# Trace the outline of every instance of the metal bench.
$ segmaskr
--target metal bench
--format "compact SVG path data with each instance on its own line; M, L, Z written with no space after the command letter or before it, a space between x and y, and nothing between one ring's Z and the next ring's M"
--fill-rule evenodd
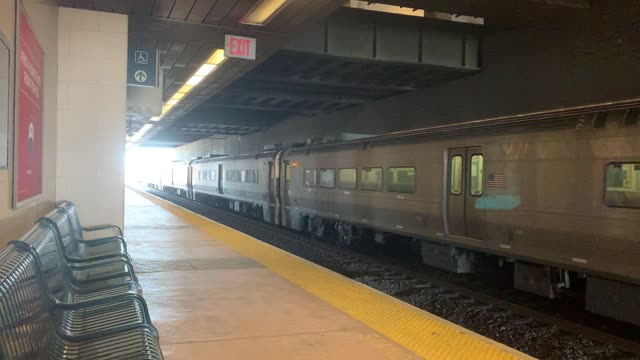
M71 215L59 208L57 208L45 215L45 219L50 220L50 224L54 226L58 235L61 239L64 250L64 256L66 261L72 263L87 263L113 259L125 259L129 261L132 260L126 251L126 245L123 239L117 236L93 240L84 240L76 238L76 234L72 227Z
M51 239L46 228L37 224L21 239L36 250L39 257L43 273L50 292L58 299L63 302L72 303L87 301L98 298L128 294L142 294L142 289L139 284L133 281L125 281L114 284L107 283L103 285L99 282L90 285L86 284L79 286L74 285L69 272L65 267L59 252L59 246L53 242L49 241L45 238L38 241L37 237L41 234Z
M73 230L75 234L75 238L79 240L84 240L84 232L92 232L104 230L111 230L115 231L116 235L123 239L123 232L121 228L115 225L109 224L99 225L84 227L81 224L75 206L72 202L68 201L62 201L57 207L66 213L70 217L71 221L71 225ZM92 239L88 241L91 241L105 239L104 237L99 239Z
M82 304L63 304L49 296L36 251L23 242L14 242L0 254L0 358L9 359L162 359L162 355L158 342L157 330L151 325L144 300L136 296L125 296L89 301Z
M90 288L127 283L137 283L137 278L130 262L125 259L115 259L111 261L104 260L98 263L78 264L71 263L66 261L63 245L56 228L49 219L41 218L29 232L19 240L29 245L29 246L35 250L42 260L44 269L47 274L51 273L52 269L61 269L64 275L72 285L81 288Z

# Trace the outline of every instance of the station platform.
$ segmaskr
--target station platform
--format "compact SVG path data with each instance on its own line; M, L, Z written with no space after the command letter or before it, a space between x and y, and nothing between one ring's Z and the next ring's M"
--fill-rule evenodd
M135 188L127 188L125 200L125 237L150 309L153 322L159 330L162 348L166 359L394 359L532 359L530 357L321 267L271 246L251 237L193 213Z

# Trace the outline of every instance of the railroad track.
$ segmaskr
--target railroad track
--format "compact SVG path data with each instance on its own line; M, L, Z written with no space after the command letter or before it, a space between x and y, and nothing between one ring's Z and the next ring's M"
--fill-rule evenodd
M236 213L215 208L152 189L147 189L150 193L247 234L393 296L408 303L535 357L543 359L587 359L640 360L640 343L527 306L510 301L510 294L498 297L469 288L464 281L453 282L445 279L454 275L438 269L429 269L429 273L391 263L386 259L367 255L307 237L295 232L242 216ZM537 297L528 297L535 306Z

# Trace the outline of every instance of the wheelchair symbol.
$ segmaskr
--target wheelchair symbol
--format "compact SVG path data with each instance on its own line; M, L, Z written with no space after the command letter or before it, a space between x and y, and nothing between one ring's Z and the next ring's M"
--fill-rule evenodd
M142 64L144 65L148 64L149 55L148 52L144 51L135 51L135 63L138 64Z

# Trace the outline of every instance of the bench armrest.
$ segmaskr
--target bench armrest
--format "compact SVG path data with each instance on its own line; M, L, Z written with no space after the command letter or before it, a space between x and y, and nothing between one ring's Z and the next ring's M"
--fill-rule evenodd
M112 229L116 230L120 237L123 237L123 233L122 229L118 226L110 224L107 224L103 225L97 225L93 226L83 227L82 230L88 232L97 231L101 230Z
M103 256L95 256L81 259L81 261L75 261L68 264L71 269L76 270L85 270L97 267L104 266L112 265L122 263L126 264L133 269L133 265L129 258L122 256L105 257ZM102 261L99 263L89 263L93 261Z
M113 242L118 242L122 244L124 248L125 252L127 250L126 243L124 239L120 236L112 236L108 237L92 239L75 239L74 237L74 240L87 246L98 246L102 244Z

